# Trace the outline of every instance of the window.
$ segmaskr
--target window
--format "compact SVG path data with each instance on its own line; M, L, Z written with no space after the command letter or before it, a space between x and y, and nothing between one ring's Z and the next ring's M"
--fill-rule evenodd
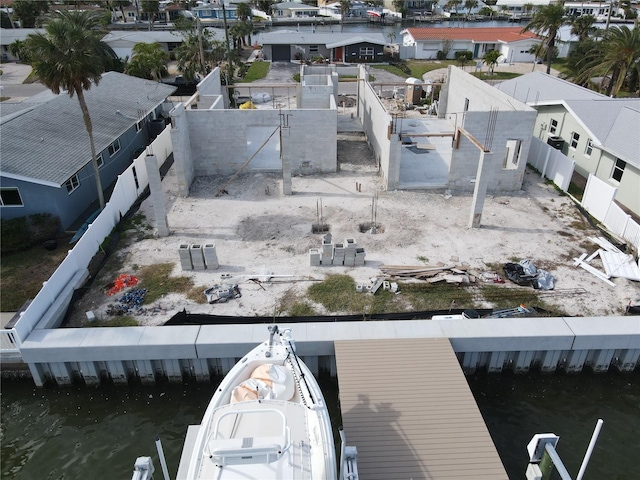
M593 143L592 139L589 138L587 141L587 145L585 149L585 156L591 156L593 149Z
M317 53L319 52L319 48L318 45L310 45L309 48L309 52L312 53Z
M580 136L578 133L574 132L571 135L570 148L575 149L577 148Z
M522 141L517 139L509 139L507 141L505 155L503 163L503 169L517 169L520 159Z
M557 120L551 118L549 127L549 131L551 134L555 134L557 130L558 124Z
M80 183L77 174L74 174L70 179L65 182L65 186L69 194L79 187Z
M100 168L104 165L104 161L102 153L98 153L96 158L97 162L98 168Z
M0 191L0 206L24 206L18 188L2 188Z
M109 146L108 149L109 155L112 156L117 152L120 150L120 143L119 139L118 139Z
M361 48L359 50L361 58L363 56L373 56L374 54L374 48L372 47L359 47Z
M464 107L463 111L466 112L468 111L469 107L469 99L467 98L466 97L464 103Z
M614 181L620 182L624 171L626 166L626 162L620 159L616 159L616 163L615 163L611 177Z

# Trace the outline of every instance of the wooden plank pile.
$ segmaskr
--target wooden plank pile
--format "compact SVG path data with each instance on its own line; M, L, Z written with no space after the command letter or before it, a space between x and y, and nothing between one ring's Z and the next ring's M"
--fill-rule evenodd
M420 265L416 266L406 265L381 265L380 270L387 278L412 278L418 280L422 280L431 283L445 282L451 284L469 284L476 283L476 275L469 272L469 265L463 265L453 264L430 266Z

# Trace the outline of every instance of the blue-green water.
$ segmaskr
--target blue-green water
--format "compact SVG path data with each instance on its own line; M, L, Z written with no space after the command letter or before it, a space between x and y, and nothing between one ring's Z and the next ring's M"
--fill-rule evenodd
M37 389L28 381L3 381L1 395L0 462L2 479L75 479L110 480L130 478L135 457L150 454L159 472L154 437L160 435L171 475L175 476L187 426L199 422L214 389L212 384L120 387L76 387L60 389ZM526 446L534 433L553 432L561 437L558 449L572 475L576 475L597 419L602 417L605 423L584 480L629 480L638 478L638 455L640 451L640 371L631 374L529 375L476 375L467 379L511 479L522 478L527 465ZM329 403L338 411L336 380L324 379L321 384Z

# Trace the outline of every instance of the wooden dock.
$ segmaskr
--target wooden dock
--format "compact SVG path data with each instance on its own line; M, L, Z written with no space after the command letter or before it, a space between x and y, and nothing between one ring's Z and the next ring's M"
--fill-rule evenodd
M369 480L408 479L448 480L466 478L477 480L499 480L508 478L449 340L445 338L362 340L335 341L335 347L342 421L348 444L358 446L358 468L361 478Z

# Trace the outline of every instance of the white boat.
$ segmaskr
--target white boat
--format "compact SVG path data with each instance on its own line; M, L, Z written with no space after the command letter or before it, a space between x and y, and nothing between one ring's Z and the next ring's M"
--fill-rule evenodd
M255 348L237 363L225 377L215 393L199 426L190 426L182 455L177 478L189 480L234 479L306 479L329 480L338 478L336 454L329 412L321 391L313 375L305 364L297 357L294 342L288 329L279 331L277 326L271 326L269 339ZM343 449L340 456L345 457Z

